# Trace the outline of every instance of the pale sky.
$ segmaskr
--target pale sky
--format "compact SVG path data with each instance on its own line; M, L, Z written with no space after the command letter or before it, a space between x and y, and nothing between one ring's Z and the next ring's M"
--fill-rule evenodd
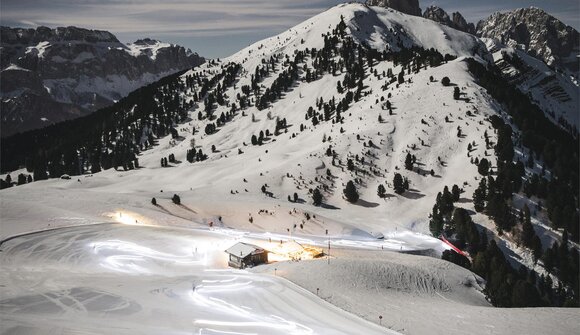
M330 0L219 0L211 1L189 0L1 0L0 5L0 24L4 26L17 27L36 27L42 25L53 28L60 26L73 26L110 31L123 42L131 42L137 39L148 37L185 46L205 57L225 57L258 40L277 34L330 7L346 1ZM444 0L419 1L423 10L430 5L440 6L449 13L459 11L470 22L476 23L494 12L532 6L540 7L572 27L580 29L580 0L552 0L548 1L526 0L464 0L460 1Z

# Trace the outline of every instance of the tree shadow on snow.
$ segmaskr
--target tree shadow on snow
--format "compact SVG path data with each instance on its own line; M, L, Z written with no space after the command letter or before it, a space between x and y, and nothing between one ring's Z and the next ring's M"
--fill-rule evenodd
M328 209L337 210L341 208L328 204L323 203L319 206L325 209Z
M161 205L159 204L155 204L154 206L159 209L168 214L172 214L171 212Z
M369 208L373 208L379 206L379 204L378 203L370 202L366 201L362 199L360 199L354 204L363 207Z
M194 210L183 204L179 204L178 206L193 213L197 214L198 213Z
M414 189L411 189L400 195L408 199L419 199L425 197L425 195Z
M395 195L386 193L384 197L381 199L385 200L395 197Z

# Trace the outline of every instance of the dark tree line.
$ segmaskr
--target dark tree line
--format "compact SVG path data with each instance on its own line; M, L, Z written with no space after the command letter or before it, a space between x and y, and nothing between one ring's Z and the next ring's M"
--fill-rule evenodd
M534 173L531 177L526 176L524 162L513 162L514 156L513 132L511 127L498 116L492 116L491 122L498 134L498 142L495 146L495 152L498 159L497 176L483 179L474 194L474 203L476 211L484 211L494 219L499 233L517 228L518 216L521 227L517 236L522 244L532 250L535 260L542 259L544 267L560 279L557 289L553 291L551 282L546 284L550 277L536 283L544 303L557 306L578 305L579 278L577 249L568 247L569 232L573 240L578 241L578 172L579 174L577 134L572 134L552 123L530 99L511 84L502 79L496 68L486 68L474 61L468 59L468 66L479 82L494 98L505 106L511 120L521 131L521 140L523 145L530 149L527 165L533 168L534 162L533 156L542 159L545 166L551 170L552 174L549 180ZM531 224L530 209L525 206L522 211L515 211L510 205L512 194L522 191L528 196L535 195L544 200L549 218L553 227L564 229L562 241L559 246L557 242L547 248L543 255L541 243ZM535 210L543 210L540 202Z
M193 107L194 101L205 99L208 104L207 116L212 119L213 103L226 104L224 94L225 90L234 83L241 65L237 64L224 64L220 73L203 78L198 73L186 76L184 81L180 77L183 72L172 75L134 91L114 105L100 110L87 116L54 125L41 129L15 135L2 141L1 152L3 158L2 171L12 171L24 165L33 175L35 180L57 177L63 174L77 175L89 172L94 173L111 168L129 170L139 166L138 153L156 144L156 139L171 134L175 140L179 137L176 126L187 119L187 111ZM232 119L234 107L233 111L219 117L216 124L211 123L206 126L205 133L211 134L217 131L217 127ZM187 99L186 91L193 91L194 100Z

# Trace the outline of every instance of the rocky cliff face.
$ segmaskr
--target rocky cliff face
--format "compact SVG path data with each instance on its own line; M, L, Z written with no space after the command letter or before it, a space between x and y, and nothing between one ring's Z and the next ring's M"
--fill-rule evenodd
M544 61L548 65L565 68L575 72L578 72L578 61L577 57L580 52L578 31L538 8L531 7L519 9L504 13L494 13L488 18L479 22L477 26L477 35L481 37L493 38L510 47L514 47L525 51L529 54Z
M417 16L421 16L421 11L418 0L367 0L366 4L370 6L376 6L392 8L398 11L411 15Z
M151 83L166 75L202 64L204 59L191 51L182 47L149 39L140 40L130 44L123 44L110 32L71 27L51 29L46 27L31 29L1 27L1 51L0 55L1 77L2 114L1 133L3 137L19 132L37 128L90 113L100 108L110 105L138 87Z
M448 26L461 31L473 34L475 33L475 26L471 23L467 23L463 16L458 12L453 12L451 18L442 8L435 6L428 6L423 14L423 17L434 21Z

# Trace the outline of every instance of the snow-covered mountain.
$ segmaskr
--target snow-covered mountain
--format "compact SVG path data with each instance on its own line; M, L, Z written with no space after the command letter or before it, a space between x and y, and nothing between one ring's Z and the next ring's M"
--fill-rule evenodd
M567 69L571 71L578 77L579 65L578 57L580 53L580 36L577 30L569 26L537 7L523 8L503 13L497 12L477 24L477 36L496 39L507 46L521 49L550 65Z
M22 131L39 128L54 123L88 114L96 110L112 104L132 91L172 73L199 65L205 60L192 51L183 47L149 39L139 40L133 43L123 45L112 33L73 27L62 27L54 29L43 27L32 29L1 27L0 63L1 69L2 124L1 132L3 137Z
M206 210L217 215L218 208L210 204L216 201L232 203L233 219L240 215L233 208L254 207L257 201L278 203L296 192L300 199L309 200L313 189L320 188L329 209L318 209L327 219L369 232L380 232L396 226L424 233L428 232L428 219L435 197L445 186L460 185L469 196L477 186L479 175L473 159L487 158L495 166L491 148L481 143L484 136L496 143L494 131L487 120L491 115L505 115L503 107L485 92L467 69L466 58L473 58L485 64L492 64L493 60L484 43L474 36L420 17L407 15L394 10L355 4L347 4L334 7L276 36L257 42L227 58L206 63L158 86L160 91L177 98L169 108L156 96L159 111L151 112L139 103L119 104L117 108L100 114L104 119L79 120L77 127L66 127L68 145L59 149L27 137L5 141L3 149L12 159L2 167L24 165L28 150L45 153L43 163L37 158L28 160L47 165L51 178L81 170L96 171L114 166L130 168L135 164L126 157L138 158L140 169L125 173L115 186L97 183L102 191L122 185L128 189L142 189L139 180L149 179L146 194L154 194L163 188L182 193L183 201L201 201L210 207ZM333 42L338 49L351 41L358 45L365 45L380 51L374 60L355 59L353 64L360 64L364 72L352 83L353 75L346 71L343 57L334 52L325 57L321 52ZM349 180L355 180L363 206L344 203L342 190ZM393 194L392 183L395 172L409 179L410 193L404 196ZM75 150L64 163L51 162L54 150ZM329 39L342 19L344 23L344 41ZM391 194L387 201L377 199L377 185L385 185ZM159 161L171 154L175 157L174 169L161 168ZM407 152L415 156L414 173L404 169ZM404 50L416 50L410 61L393 56ZM87 129L96 123L106 127L90 130L96 142L86 142ZM49 136L64 137L60 127L46 129ZM114 178L115 173L109 170L91 180ZM104 123L119 119L126 120L125 128ZM253 227L245 219L234 223L244 229ZM263 199L262 184L273 197ZM459 89L462 99L454 99L454 86ZM452 85L446 87L440 83L447 76ZM323 59L334 62L322 70ZM299 64L294 71L290 65L293 60ZM273 231L285 232L283 224ZM282 80L292 80L281 89ZM168 136L170 127L174 129L174 136ZM172 113L161 118L157 113ZM82 148L76 143L90 143Z
M116 104L93 115L2 141L2 170L25 178L21 185L2 191L0 238L38 230L69 226L65 232L11 240L4 253L16 258L2 263L18 272L17 266L40 262L30 255L40 240L48 262L63 263L78 270L76 281L87 279L86 266L103 278L120 271L146 276L133 291L100 282L70 295L115 296L116 306L133 306L124 320L128 325L145 317L157 302L151 295L160 293L172 299L207 302L212 319L172 323L172 331L196 331L209 324L219 332L240 332L238 320L246 327L269 327L274 320L261 304L249 303L255 291L265 292L263 301L278 306L284 302L273 298L270 291L283 292L284 299L301 299L310 308L314 302L294 293L278 281L257 276L262 272L283 276L324 299L373 323L384 315L382 326L412 334L521 333L549 330L556 321L563 335L578 326L569 313L554 309L492 309L489 302L501 306L534 306L539 290L509 267L527 269L545 292L551 292L554 275L533 259L531 250L520 245L521 222L503 231L499 223L508 226L525 205L541 252L563 238L562 227L574 227L568 213L577 212L575 198L567 193L578 164L574 138L547 120L528 98L500 76L509 74L499 57L504 46L487 44L475 36L416 15L408 15L390 8L351 3L335 6L275 36L259 41L224 59L211 61L137 90ZM223 261L226 244L240 239L270 246L289 239L328 249L336 259L284 263L254 269L252 273L213 275L211 265ZM443 213L439 203L448 200L453 189L452 211L443 224L450 231L473 220L469 250L475 274L447 262L411 255L391 255L383 250L438 256L451 248L434 234L431 225ZM109 305L102 303L98 316L82 314L85 329L32 308L22 317L14 307L6 317L12 326L38 328L37 318L81 331L91 331ZM322 328L293 305L285 309L275 308L277 322L302 327L297 318L316 333ZM474 201L483 179L489 183L486 213L477 208ZM173 228L108 226L76 227L105 220ZM30 294L25 288L45 286L32 280L9 291L13 297ZM339 329L352 329L350 319L340 323L341 313L325 313ZM533 175L543 179L527 189L529 198L514 185L531 182ZM535 189L548 186L559 192L548 199ZM191 271L182 264L195 264L196 278L183 280ZM172 316L173 300L167 301L161 313ZM199 304L186 304L187 314L199 313ZM206 290L225 292L211 302ZM440 311L436 317L418 321L432 309ZM533 314L531 323L513 321ZM296 328L271 328L277 331L291 333ZM27 183L25 175L32 173L36 182ZM364 323L364 334L377 330ZM185 233L175 227L198 228ZM61 281L60 291L73 284ZM499 207L502 216L489 214ZM492 293L502 288L499 299ZM245 328L259 333L264 328ZM12 280L2 273L0 280Z

